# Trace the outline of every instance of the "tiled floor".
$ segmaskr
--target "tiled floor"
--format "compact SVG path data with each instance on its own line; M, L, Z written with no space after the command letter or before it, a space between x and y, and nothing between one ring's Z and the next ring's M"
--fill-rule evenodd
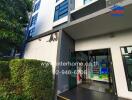
M81 87L87 89L94 90L100 92L106 92L106 88L108 91L109 87L110 89L109 84L101 82L93 81L93 82L89 84L90 83L87 83L79 85L79 87Z
M63 93L59 95L65 98L67 99L57 99L60 100L126 100L124 99L120 99L115 96L115 95L107 93L99 92L92 90L85 89L85 88L78 87L76 88L71 90Z

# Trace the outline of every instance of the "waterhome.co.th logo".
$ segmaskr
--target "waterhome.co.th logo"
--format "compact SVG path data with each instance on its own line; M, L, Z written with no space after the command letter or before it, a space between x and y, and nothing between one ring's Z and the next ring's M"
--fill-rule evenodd
M111 15L114 16L123 16L124 15L124 11L126 9L122 6L118 5L114 5L112 8Z

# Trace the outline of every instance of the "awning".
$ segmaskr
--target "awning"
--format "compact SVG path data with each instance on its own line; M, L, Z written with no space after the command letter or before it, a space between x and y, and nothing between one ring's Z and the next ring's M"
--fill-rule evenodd
M112 33L116 33L114 32L130 29L132 29L132 0L127 0L121 3L119 3L119 5L124 6L125 9L124 12L123 16L112 16L111 13L112 12L111 9L113 7L109 7L96 12L71 22L68 26L64 28L64 31L69 34L72 38L76 40L79 39L90 37L106 34Z

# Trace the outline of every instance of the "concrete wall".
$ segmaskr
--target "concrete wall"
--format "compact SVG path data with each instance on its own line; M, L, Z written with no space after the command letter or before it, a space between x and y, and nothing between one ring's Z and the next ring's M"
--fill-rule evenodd
M79 40L78 39L75 43L75 50L78 51L90 50L99 49L109 48L111 49L113 64L115 76L117 91L118 96L120 97L132 99L132 92L128 91L128 89L126 79L124 68L123 62L120 49L121 46L128 46L132 45L132 29L130 32L130 30L128 31L124 31L111 35L102 36L98 37L91 38Z
M57 3L56 0L41 0L41 2L39 10L38 10L31 15L33 16L37 13L38 13L38 17L36 22L37 23L28 29L33 29L31 28L35 27L35 32L31 35L34 36L44 33L53 29L53 27L55 27L64 23L68 21L68 16L66 16L56 21L54 21L54 15L55 7L59 4L63 2L65 0L59 0ZM99 0L92 0L88 3L85 5L84 6L84 1L82 0L75 0L75 9L72 11L76 10L75 11L80 9L97 1Z
M56 6L64 1L65 0L59 0L57 3L56 0L41 0L40 8L35 12L31 15L34 16L37 12L38 14L38 15L37 19L36 24L29 28L29 29L33 29L31 28L35 27L35 32L31 35L34 36L44 33L53 29L53 27L57 26L64 23L68 21L68 16L66 16L56 21L54 21L54 17L55 9Z
M63 31L60 36L60 39L58 49L58 56L57 54L58 58L58 61L56 62L65 62L69 61L71 53L72 52L76 51L75 50L75 44L73 39L65 33ZM68 69L68 66L56 66L59 68L56 70L59 70L59 74L56 76L58 76L57 79L57 89L58 91L57 92L58 94L63 92L69 89L69 84L68 75L62 73L62 70L64 70L64 71Z
M55 27L64 23L68 21L68 16L66 16L56 21L54 21L54 15L55 7L59 4L63 2L65 0L59 0L57 3L56 0L41 0L41 2L39 10L38 10L31 15L33 16L37 13L38 13L38 17L36 22L37 23L28 29L33 29L31 28L35 27L35 32L31 35L35 36L51 30L54 28L52 27ZM84 6L83 0L75 0L75 10L77 10L83 8ZM98 0L92 0L91 2L85 5L85 6L90 4Z
M41 2L39 10L34 13L33 14L32 16L37 13L38 13L38 16L37 21L35 25L35 34L34 32L33 36L40 34L41 34L50 30L52 30L53 26L53 23L54 13L56 0L41 0Z
M36 30L37 34L39 34L43 33L52 29L54 15L55 5L56 0L41 0L41 4L38 16L38 18L36 27L37 31Z
M41 38L28 43L26 46L24 57L24 58L29 59L35 59L45 61L47 61L51 63L53 67L53 73L55 74L56 63L57 49L58 45L58 41L56 41L48 42L49 38L50 40L50 35L46 36Z

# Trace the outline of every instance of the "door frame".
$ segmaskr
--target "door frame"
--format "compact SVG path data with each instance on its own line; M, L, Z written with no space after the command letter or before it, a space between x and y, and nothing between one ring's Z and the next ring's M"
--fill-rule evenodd
M75 53L78 52L84 51L88 51L99 50L108 49L109 52L107 52L111 55L110 59L111 57L112 65L111 63L112 67L111 65L112 69L112 84L113 82L112 88L114 92L111 93L117 96L117 90L115 76L114 68L112 56L111 48L100 48L98 49L91 49L87 50L75 51Z

